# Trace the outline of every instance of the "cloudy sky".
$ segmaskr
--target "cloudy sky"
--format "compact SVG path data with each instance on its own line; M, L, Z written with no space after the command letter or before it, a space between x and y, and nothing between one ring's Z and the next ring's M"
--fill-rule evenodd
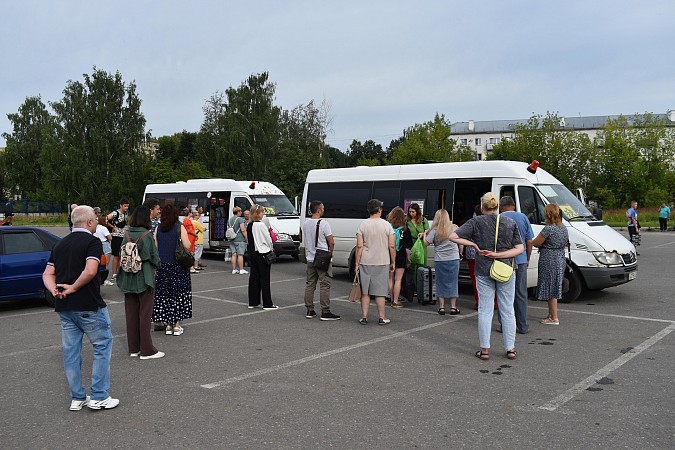
M287 110L313 100L330 102L332 122L329 144L346 150L353 139L371 139L385 146L409 126L432 119L436 111L452 121L518 119L553 110L564 116L629 114L644 112L662 113L675 108L675 1L657 0L646 2L607 0L553 2L537 0L486 1L370 1L366 0L260 1L199 0L185 1L0 0L0 132L12 132L5 114L15 112L27 96L40 95L44 102L60 100L67 80L79 80L95 66L110 72L119 71L126 82L135 81L149 129L154 137L199 129L203 119L202 106L213 93L240 85L250 74L268 71L277 88L277 104Z

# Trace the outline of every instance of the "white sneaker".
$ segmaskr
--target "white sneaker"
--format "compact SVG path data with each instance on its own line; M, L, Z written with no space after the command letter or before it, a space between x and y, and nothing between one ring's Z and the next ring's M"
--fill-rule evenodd
M89 400L88 404L87 406L91 409L95 410L106 409L110 409L114 408L119 405L119 400L113 398L109 396L109 397L103 400L95 401L97 400Z
M113 282L116 278L118 276L116 275L118 274L113 274L112 277Z
M165 353L159 351L155 353L155 354L147 356L140 356L140 359L143 360L153 359L157 359L161 358L165 356Z
M105 286L111 286L115 284L114 282L109 280L105 280L104 283Z
M242 268L239 272L239 274L248 274L249 272L247 270L243 269Z
M239 271L235 269L236 270L232 270L232 274L238 274L239 272Z
M140 352L136 352L134 353L130 353L130 355L128 356L133 357L138 357L140 356Z
M90 397L88 396L87 395L85 400L72 400L69 409L71 411L77 411L81 410L83 406L87 406L90 401Z
M273 305L269 307L263 307L263 310L275 310L280 308L276 305Z

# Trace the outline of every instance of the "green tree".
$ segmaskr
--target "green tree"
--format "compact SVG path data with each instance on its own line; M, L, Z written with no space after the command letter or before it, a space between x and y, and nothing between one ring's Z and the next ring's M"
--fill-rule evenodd
M595 159L595 150L587 134L564 128L563 119L555 113L549 113L544 117L540 115L533 115L526 123L517 126L512 139L503 139L494 148L488 159L493 160L507 160L527 162L537 159L543 168L569 187L579 187L588 188L590 181L591 168Z
M84 74L84 81L68 81L61 101L51 103L56 118L58 134L58 145L47 147L40 158L43 169L43 198L50 198L50 193L72 202L112 207L123 197L140 201L149 167L149 150L144 146L149 136L145 132L146 120L140 109L141 101L136 92L135 82L125 83L120 73L111 74L94 67L92 75Z
M41 165L36 163L44 149L50 145L54 145L56 134L54 119L47 110L45 105L41 100L40 96L28 97L19 108L17 113L7 115L8 119L12 122L13 130L12 134L2 133L7 143L6 149L1 158L5 171L5 179L3 183L12 194L19 194L27 198L36 198L42 186L43 180L43 173Z
M456 142L451 136L451 124L444 116L436 113L433 120L410 127L404 133L403 140L395 149L389 162L391 164L412 164L427 161L439 161L443 162L475 160L475 153L467 147L456 149Z
M351 166L374 166L383 165L385 162L386 154L381 145L371 140L367 140L363 143L354 139L350 145L350 149L348 152L349 161Z

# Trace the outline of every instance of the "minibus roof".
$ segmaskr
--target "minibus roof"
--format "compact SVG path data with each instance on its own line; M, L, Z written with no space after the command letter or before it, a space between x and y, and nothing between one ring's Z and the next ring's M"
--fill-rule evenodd
M207 179L191 179L186 182L181 181L176 183L156 184L150 184L146 186L145 194L176 192L174 193L193 192L219 192L223 191L227 192L232 191L244 192L250 195L285 195L282 191L273 184L268 182L258 181L239 181L231 179L215 178Z
M457 178L461 179L482 178L513 178L526 179L535 184L562 184L557 179L543 169L539 167L534 175L527 170L528 163L509 161L471 161L467 162L437 163L382 166L363 166L348 168L324 169L316 169L309 172L306 179L307 183L317 183L343 181L411 180L420 179L436 179Z

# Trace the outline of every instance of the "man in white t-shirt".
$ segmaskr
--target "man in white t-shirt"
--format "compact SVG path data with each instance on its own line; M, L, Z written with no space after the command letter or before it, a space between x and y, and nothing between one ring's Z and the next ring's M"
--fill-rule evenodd
M332 274L328 271L320 270L313 264L317 248L328 251L332 254L334 246L334 240L330 226L327 221L320 219L324 212L324 206L321 201L315 200L310 203L311 218L305 221L302 228L302 239L307 250L306 258L307 260L307 276L305 294L305 304L307 309L306 318L311 319L317 315L314 309L314 293L318 282L320 286L320 301L322 312L319 320L326 321L339 320L340 316L332 313L330 310L330 298L331 280Z

